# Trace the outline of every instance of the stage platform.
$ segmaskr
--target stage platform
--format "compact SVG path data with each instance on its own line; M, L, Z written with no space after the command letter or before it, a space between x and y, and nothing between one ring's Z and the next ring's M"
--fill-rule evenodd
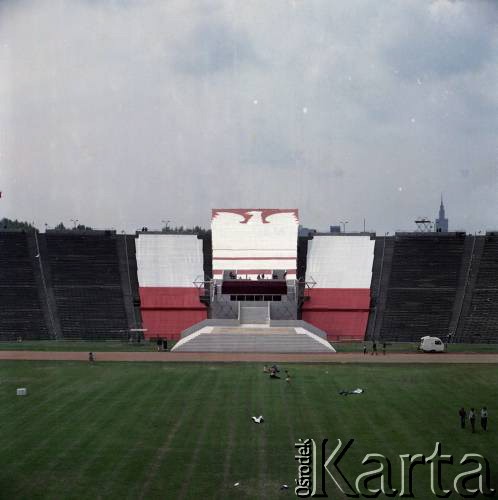
M199 329L185 336L173 347L172 352L205 352L274 353L333 353L336 351L327 340L305 328L301 326L284 326L252 325L228 326L206 326L200 325Z

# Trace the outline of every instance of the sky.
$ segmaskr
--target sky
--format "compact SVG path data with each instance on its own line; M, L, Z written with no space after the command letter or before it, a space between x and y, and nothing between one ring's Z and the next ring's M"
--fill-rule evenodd
M414 229L416 217L436 218L442 192L452 230L498 230L498 1L492 0L211 0L0 0L0 216L35 222L41 228L76 219L90 227L132 231L144 227L158 230L166 219L172 225L210 225L211 208L299 208L301 224L323 230L347 219L347 230L367 229L379 232Z

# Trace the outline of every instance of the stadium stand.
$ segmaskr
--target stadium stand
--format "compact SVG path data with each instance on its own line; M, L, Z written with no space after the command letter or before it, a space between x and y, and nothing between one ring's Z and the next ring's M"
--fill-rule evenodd
M449 327L449 332L451 332L453 336L452 341L458 341L458 332L462 333L462 320L464 317L464 306L470 302L467 292L471 289L468 287L471 267L474 263L474 260L479 253L478 247L482 247L482 245L476 244L478 239L473 236L466 236L464 244L463 251L454 302L452 316Z
M193 284L196 280L204 281L203 241L194 235L179 235L156 233L139 233L136 245L137 268L143 325L146 330L145 337L150 338L177 339L184 329L207 318L207 309L200 301L198 291Z
M212 243L212 234L210 230L207 233L199 237L202 241L203 262L204 278L207 281L213 278Z
M457 333L458 340L464 342L496 342L498 338L498 236L495 232L482 237L476 237L478 243L473 251L477 254L474 258L470 273L468 296L470 297L462 327Z
M387 287L391 269L393 249L393 239L386 236L375 238L374 257L372 272L371 291L370 311L365 339L372 339L378 337L379 326L382 324L383 314L385 307L385 294L382 294L383 289Z
M305 281L306 276L306 268L308 247L308 243L311 237L307 237L299 236L298 240L297 257L297 279Z
M16 340L20 337L24 340L50 339L49 331L46 325L43 308L43 298L37 277L39 270L39 255L33 248L34 233L2 231L0 235L0 340Z
M385 303L379 334L376 338L391 341L418 341L423 335L432 335L444 337L448 336L464 251L465 233L398 233L395 237L390 274L388 284L383 291Z
M327 332L329 339L364 339L368 320L370 304L370 291L375 241L368 235L318 235L308 242L307 257L306 282L315 282L314 287L307 291L308 299L304 303L302 309L302 319Z
M201 236L143 232L135 235L116 235L114 231L52 231L42 234L32 231L0 231L0 340L33 339L126 339L131 331L146 330L145 338L179 339L191 327L210 321L209 328L225 325L234 334L254 335L253 341L246 336L238 349L257 349L250 342L262 342L260 349L288 341L284 334L295 335L299 319L328 339L343 340L417 341L426 334L444 337L451 332L455 342L498 342L498 233L489 232L484 236L467 236L463 233L399 233L374 239L371 235L332 234L297 237L297 210L258 209L254 210L220 210L213 210L212 229ZM224 335L220 340L228 350L238 348L226 331L211 330L209 334ZM263 270L274 279L255 280ZM266 340L273 333L281 336Z
M137 272L136 256L135 237L130 235L123 235L116 236L117 242L117 255L118 255L125 310L129 329L135 331L141 328L140 301Z
M69 339L95 340L100 339L124 339L128 337L129 327L125 309L117 248L117 240L114 232L108 231L62 232L48 231L45 237L51 276L51 283L63 337Z

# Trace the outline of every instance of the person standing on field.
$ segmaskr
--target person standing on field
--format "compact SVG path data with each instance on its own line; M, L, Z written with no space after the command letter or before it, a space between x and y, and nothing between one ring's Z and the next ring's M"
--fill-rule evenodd
M377 344L375 340L374 339L372 346L372 351L371 355L375 355L379 354L377 352Z
M471 408L468 415L472 430L472 433L475 433L475 426L476 416L474 408Z
M484 431L488 430L487 429L487 425L488 415L487 407L483 407L481 410L481 415L480 413L481 419L481 426Z
M466 413L464 407L461 407L459 411L460 421L462 430L463 429L465 429Z

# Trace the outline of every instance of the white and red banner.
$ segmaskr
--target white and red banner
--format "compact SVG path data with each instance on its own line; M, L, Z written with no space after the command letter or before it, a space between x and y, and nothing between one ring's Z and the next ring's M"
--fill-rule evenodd
M274 270L282 270L287 271L286 279L292 279L296 278L297 260L297 243L299 222L297 209L212 209L212 225L213 271L214 278L221 278L224 271L235 271L238 276L254 279L259 275L263 274L270 278Z
M200 303L197 289L193 285L194 280L204 280L202 240L192 235L147 234L141 233L136 241L137 272L138 276L142 318L144 327L147 331L146 338L177 339L183 330L207 318L206 307Z
M308 292L309 300L304 303L302 313L302 318L328 333L328 339L363 339L366 331L370 306L370 292L375 241L368 236L359 236L327 235L325 236L315 236L308 244L306 281L316 281L315 287Z

